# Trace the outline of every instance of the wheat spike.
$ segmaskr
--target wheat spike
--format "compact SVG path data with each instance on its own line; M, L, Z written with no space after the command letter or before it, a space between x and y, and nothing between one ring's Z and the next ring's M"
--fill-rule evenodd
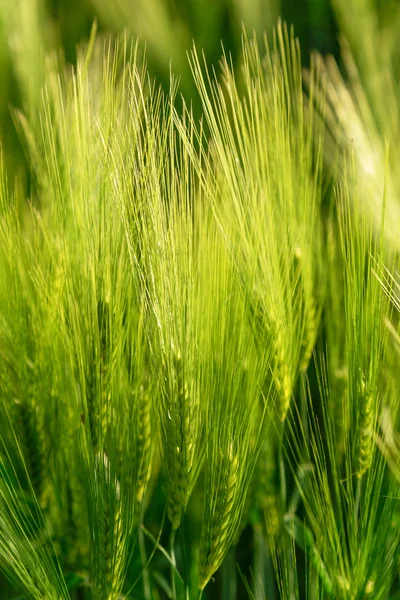
M280 407L279 412L282 423L286 418L290 405L292 394L292 389L293 385L292 376L290 370L290 364L288 360L287 344L285 342L283 324L275 319L272 313L270 320L269 331L273 341L274 349L274 373L276 385L280 398Z
M315 344L318 327L318 314L317 307L314 296L313 282L307 268L304 265L301 270L302 276L303 303L304 305L304 331L301 350L302 350L302 355L300 363L300 368L303 372L307 370Z
M151 418L151 403L149 395L142 384L139 389L138 408L138 433L136 450L139 469L136 490L136 500L142 505L147 485L151 476L152 437Z
M281 530L281 525L282 521L279 497L279 492L276 480L276 474L277 468L275 454L274 456L275 449L271 440L267 439L262 446L255 472L257 478L258 486L256 491L257 497L260 507L263 511L268 534L277 538Z
M360 389L361 411L360 420L358 456L358 466L357 477L360 478L366 473L372 464L374 445L374 431L376 418L376 414L375 405L376 407L375 395L366 382L362 379Z
M167 512L173 528L177 529L180 524L182 513L186 507L190 493L194 460L195 445L193 437L196 433L194 420L193 401L189 394L189 389L185 377L182 358L179 354L174 354L173 371L174 378L168 387L173 395L173 401L166 399L166 405L170 407L170 432L166 431L164 438L166 460L168 473L167 492Z
M129 533L127 526L124 522L122 501L120 495L120 485L117 479L111 480L110 465L106 455L103 455L104 465L99 468L99 476L105 479L99 486L99 512L98 537L95 558L96 562L93 585L94 589L94 597L100 600L118 600L123 583L126 558L126 539Z
M209 513L207 522L203 524L200 548L199 571L199 584L200 590L204 588L214 573L219 567L231 542L232 514L235 508L235 502L240 484L238 476L239 468L239 460L238 456L231 445L226 456L221 458L219 473L220 475L213 500L213 510Z

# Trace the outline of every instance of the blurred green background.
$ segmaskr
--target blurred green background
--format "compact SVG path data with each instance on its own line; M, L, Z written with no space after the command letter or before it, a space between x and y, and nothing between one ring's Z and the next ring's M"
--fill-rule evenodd
M261 37L263 32L271 33L279 17L292 24L301 43L304 64L308 62L309 52L313 50L338 56L337 28L333 9L329 0L56 0L0 0L0 136L3 154L10 182L18 174L20 181L27 182L27 172L23 151L13 124L12 111L21 108L31 114L40 101L44 72L44 56L53 51L59 53L61 48L68 63L75 64L77 46L88 40L93 22L97 22L99 34L116 34L125 30L146 45L146 54L150 73L164 86L168 85L171 68L180 78L180 90L187 100L192 102L195 110L200 110L186 55L195 41L197 47L203 49L209 64L217 65L221 55L221 44L231 53L234 63L240 53L242 25L250 34L253 30Z

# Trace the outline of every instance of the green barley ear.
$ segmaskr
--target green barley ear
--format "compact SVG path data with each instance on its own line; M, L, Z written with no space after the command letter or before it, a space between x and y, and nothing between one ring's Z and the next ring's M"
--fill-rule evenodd
M210 175L203 175L204 184L236 267L238 279L249 299L249 318L258 329L260 345L267 336L274 342L275 364L273 374L280 397L279 413L283 422L289 409L294 386L298 372L306 369L315 343L320 317L323 282L321 264L321 235L319 217L321 194L321 128L314 116L313 101L306 108L303 96L301 64L298 42L284 25L280 24L276 31L272 48L265 42L264 55L260 54L256 40L243 39L243 87L239 86L227 56L222 60L222 84L203 67L196 52L191 53L192 68L210 133ZM313 85L317 85L319 75L316 66L312 74Z
M279 537L281 531L282 521L282 512L278 482L277 480L278 468L276 456L276 441L270 433L261 449L257 465L255 471L255 476L257 479L256 498L257 502L263 513L268 536L275 538Z
M345 449L345 441L350 425L349 415L345 408L345 404L347 396L348 378L348 368L346 358L346 329L343 325L345 319L344 276L345 263L341 248L337 219L333 209L326 222L326 257L329 276L327 280L327 286L324 311L324 328L326 332L326 341L329 360L328 364L333 406L335 414L336 432L336 441L338 454L343 458Z
M45 416L49 416L53 407L49 394L52 384L47 372L48 362L42 363L46 337L44 315L46 311L40 304L29 274L32 237L29 230L24 229L19 213L18 197L9 197L2 164L0 170L0 381L1 388L0 423L0 568L21 592L33 598L65 599L69 597L60 566L49 536L44 512L48 506L45 500L48 490L48 469L43 448L49 441L45 428ZM40 255L40 244L35 244L35 251ZM40 375L44 375L44 382L40 381Z
M227 551L233 540L231 531L237 527L233 511L238 511L238 499L235 490L243 483L240 477L239 458L232 446L229 446L226 457L221 454L219 460L215 458L212 465L216 470L214 487L215 497L207 501L206 510L204 517L206 524L203 528L200 547L199 570L199 582L200 590L204 588L214 573L220 566Z
M46 256L38 227L32 227L31 215L28 209L26 219L20 209L20 202L16 193L8 197L5 187L0 190L0 239L1 243L0 260L1 277L0 290L0 354L1 358L0 377L4 405L9 414L16 431L21 452L16 449L14 440L5 433L9 441L8 451L14 446L14 462L16 469L23 455L26 468L19 471L21 485L24 481L28 491L27 472L29 479L29 486L33 488L37 501L43 510L48 506L52 471L47 458L53 447L55 428L53 416L55 401L55 388L57 368L55 354L53 350L53 334L49 320L49 313L35 287L32 277L32 255L38 256L38 262Z
M182 512L185 510L196 475L196 453L198 453L199 427L199 400L194 386L187 383L188 376L184 369L183 360L180 355L174 355L172 373L165 375L166 384L160 404L162 411L167 411L167 419L172 420L172 427L165 428L165 417L161 427L163 442L163 453L167 474L167 483L166 487L168 516L174 529L179 528Z
M88 533L70 540L74 547L65 549L65 563L72 564L81 556L82 565L89 568L89 581L96 599L112 600L118 598L123 588L129 557L137 531L150 470L151 450L154 434L149 418L152 409L145 309L141 277L127 242L123 212L127 199L134 197L135 181L131 173L146 173L146 168L141 151L153 142L141 129L145 110L152 111L153 92L136 63L137 51L122 39L103 48L92 40L86 54L79 54L77 69L62 72L59 78L51 63L43 100L41 137L33 139L34 124L21 118L38 184L36 191L41 211L34 212L33 219L45 252L46 261L32 259L31 269L34 286L51 318L59 348L59 362L63 361L64 396L57 404L70 428L64 456L58 454L59 464L69 463L65 470L70 479L61 486L66 496L59 501L59 510L69 531L73 522L77 524L74 500L82 499L81 513L86 520ZM58 270L62 283L54 298Z
M300 422L289 431L294 463L305 462L315 465L306 487L296 480L304 505L305 513L303 541L297 539L298 533L292 527L289 532L308 556L326 593L343 599L354 593L372 597L386 597L397 568L395 554L400 532L395 525L397 511L395 497L398 483L387 469L386 460L390 461L384 441L384 414L398 414L398 380L387 376L387 322L391 314L391 307L376 276L376 266L379 256L385 256L390 265L393 260L384 230L377 237L375 225L354 173L354 165L350 163L346 176L351 180L337 189L336 204L340 250L337 268L342 269L345 343L342 357L348 376L346 387L341 391L330 383L331 370L322 356L315 362L321 400L317 403L322 409L322 417L317 415L315 400L308 391L308 431ZM339 428L336 404L339 400L343 427ZM387 497L383 491L386 487L393 491ZM384 212L380 222L386 222Z
M144 498L148 483L152 474L152 463L153 441L154 438L153 434L152 414L153 406L150 395L150 391L145 389L143 384L139 387L137 404L138 416L137 462L140 465L139 470L136 494L136 498L140 505L143 503Z
M201 390L205 405L205 439L206 443L205 470L204 511L201 534L199 561L199 585L202 590L223 561L239 530L252 475L264 436L272 405L271 397L263 398L262 389L266 374L272 363L272 344L266 344L262 353L256 347L253 330L246 319L246 306L236 286L234 272L222 241L214 234L208 253L207 281L213 292L204 310L205 352Z
M308 398L309 429L306 433L301 425L289 433L293 452L292 459L297 464L303 462L314 465L305 485L296 477L296 484L304 504L305 517L301 517L304 527L300 540L298 526L289 528L289 533L303 549L308 558L324 592L336 598L349 598L355 593L367 597L386 597L397 572L397 553L400 531L396 524L398 511L398 481L388 472L385 457L374 450L368 464L368 469L359 477L361 467L360 454L359 429L352 427L345 437L345 457L343 462L337 450L336 429L336 418L325 358L321 356L316 359L316 367L319 389L321 396L322 418L316 414L313 405L314 399ZM385 382L380 391L381 406L389 406L396 412L399 397L397 382ZM352 403L357 401L350 392L344 401L345 408L352 418ZM293 523L294 513L288 512L287 523Z
M53 282L53 274L49 269L49 249L43 242L39 221L34 211L22 213L17 196L7 197L5 186L1 190L0 210L1 270L0 299L0 351L1 357L0 378L2 397L1 437L9 458L7 468L11 465L18 482L18 489L13 497L15 515L19 511L29 525L29 535L34 535L38 538L46 532L63 531L63 524L59 517L58 506L62 488L58 487L59 467L58 458L60 451L58 444L62 439L71 444L71 432L69 419L65 413L60 427L61 404L59 395L62 370L54 316L54 309L59 297L56 286L52 286L54 304L48 305L41 292L37 289L35 278L39 268L45 272L49 281ZM25 540L20 536L26 525L25 521L21 526L19 543L25 546L21 553L21 560L31 561L29 555L37 542L29 538ZM65 567L64 552L59 546L57 536L52 536L53 548L47 547L51 554L56 550L61 567ZM30 502L36 508L29 514L25 514Z
M346 325L346 352L348 379L348 401L350 406L351 432L356 435L356 445L354 457L356 461L355 468L358 477L362 477L370 467L373 459L375 430L381 408L381 393L383 382L383 371L377 366L384 364L387 333L385 321L390 311L390 306L382 291L374 273L374 266L377 255L385 253L386 249L382 244L385 235L382 229L381 240L375 238L369 210L363 209L362 200L357 195L356 187L352 186L356 196L350 201L349 187L343 187L338 196L339 231L342 256L344 288L344 302Z
M174 530L178 528L200 469L202 458L203 419L199 389L201 342L199 299L203 292L199 287L198 267L198 242L206 233L201 211L202 198L198 195L197 180L190 156L181 146L172 117L173 85L170 100L162 100L163 116L158 106L156 116L152 123L146 116L146 125L149 129L149 143L143 150L147 167L137 178L137 193L142 199L140 204L126 202L126 232L132 252L132 260L139 263L146 291L152 368L162 450L162 465L166 478L167 513ZM168 148L168 155L163 153L163 148Z

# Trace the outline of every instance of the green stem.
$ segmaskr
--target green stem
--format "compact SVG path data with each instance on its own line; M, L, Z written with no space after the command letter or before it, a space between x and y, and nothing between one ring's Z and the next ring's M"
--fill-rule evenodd
M172 565L171 566L171 578L172 596L173 600L177 600L176 591L175 571L176 567L175 546L175 538L176 530L172 528L170 536L170 553Z
M147 555L145 545L144 533L142 527L139 527L138 537L141 562L143 569L142 578L143 576L143 582L144 594L145 600L151 600L151 590L149 574L147 566Z
M184 519L182 519L179 530L179 541L181 552L183 563L183 567L184 571L183 573L185 592L185 599L190 600L189 593L189 578L187 561L185 545L184 532Z

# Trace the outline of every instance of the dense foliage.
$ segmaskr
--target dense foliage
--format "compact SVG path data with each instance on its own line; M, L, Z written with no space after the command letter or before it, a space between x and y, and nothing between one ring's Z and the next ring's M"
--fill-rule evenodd
M343 34L340 69L332 57L313 56L306 70L295 33L280 22L272 29L279 6L271 3L264 37L243 31L239 50L223 53L217 70L208 56L207 22L220 23L225 12L251 28L265 12L263 2L215 2L210 13L194 1L187 2L188 25L174 30L180 4L138 0L135 20L127 1L92 0L103 27L128 30L112 37L94 25L88 39L70 59L63 26L57 27L49 7L38 0L0 1L1 58L10 93L1 109L3 145L0 174L0 599L74 600L163 599L391 599L400 598L400 469L398 408L400 400L399 162L400 115L397 29L400 13L394 1L378 5L372 0L332 1ZM151 66L168 73L168 83L160 88ZM142 44L132 39L139 31L148 39L150 67ZM187 33L200 32L185 59ZM182 84L168 65L173 55ZM25 155L13 151L16 135Z

